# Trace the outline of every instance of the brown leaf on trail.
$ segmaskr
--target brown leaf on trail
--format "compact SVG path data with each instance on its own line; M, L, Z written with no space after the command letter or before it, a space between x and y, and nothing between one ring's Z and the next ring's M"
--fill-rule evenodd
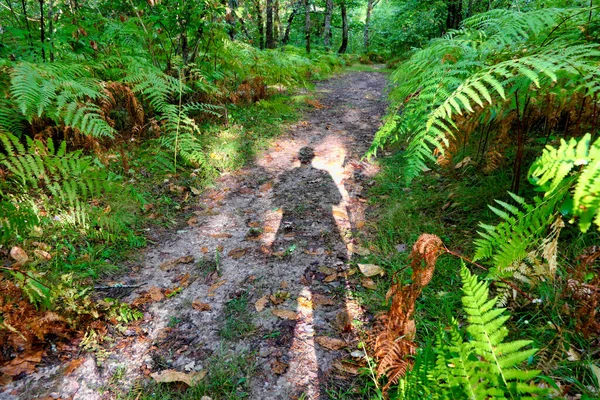
M269 301L269 299L267 295L266 295L262 297L255 302L255 308L257 312L260 312L265 308Z
M77 369L84 361L83 357L79 359L76 359L69 362L66 367L64 371L64 375L69 375Z
M265 245L261 245L260 248L260 252L265 255L270 255L271 253L271 248L269 246Z
M359 366L351 363L338 360L334 362L333 361L332 366L340 371L353 375L357 375L359 370Z
M143 207L145 212L147 212L153 209L154 209L155 205L152 203L147 203L146 205L145 203Z
M215 234L210 234L208 235L212 238L218 238L216 239L225 238L231 238L232 236L231 234L227 233L217 233Z
M355 223L355 227L358 229L362 229L365 225L365 221L364 220L360 220Z
M248 252L249 248L235 248L228 253L228 256L233 258L234 259L238 259L242 257Z
M287 370L290 364L284 363L278 360L274 360L271 364L271 368L272 372L278 375L280 375L284 374Z
M273 185L273 184L270 180L269 182L262 184L259 188L260 192L266 192L272 189Z
M34 351L24 353L18 356L12 360L7 364L0 368L0 372L7 375L12 376L17 376L23 373L29 374L35 372L35 366L41 361L43 350Z
M10 256L16 261L15 266L20 266L24 264L29 260L28 256L25 251L21 248L17 246L15 246L11 248L10 252Z
M218 245L216 248L217 251L219 252L223 252L224 248L224 246L222 245Z
M193 192L191 193L197 196L201 194L201 190L198 189L194 187L190 187L190 191Z
M259 228L261 224L259 223L261 222L254 221L253 222L249 222L247 225L248 227L253 228Z
M179 284L181 287L185 287L189 286L191 277L192 276L188 273L186 273L179 276L174 280L177 282L179 282ZM195 278L191 281L195 280Z
M47 261L52 259L52 256L47 252L43 250L36 249L35 248L34 253L38 259Z
M288 282L284 281L283 280L280 284L280 289L287 289L289 285Z
M180 257L176 259L162 263L159 267L161 270L166 271L170 270L170 269L179 264L186 264L191 263L194 261L194 257L190 255L188 256Z
M202 247L201 248L201 252L204 254L208 253L209 250L208 247L204 246Z
M377 289L377 285L372 279L365 277L363 277L360 282L362 286L368 289L375 290Z
M335 324L336 328L342 332L348 332L352 330L352 322L353 318L351 316L347 311L348 310L342 310L336 315Z
M147 292L153 302L157 302L163 300L165 296L164 297L163 291L162 289L156 286L152 286Z
M224 279L220 281L215 283L209 287L208 294L209 297L213 297L215 294L216 290L224 284L226 283L226 280Z
M271 311L273 315L283 319L294 320L298 319L298 315L295 311L280 309L272 309Z
M10 375L0 374L0 386L4 386L12 382L13 378Z
M151 376L155 381L159 383L182 382L191 387L196 383L205 377L206 371L202 371L186 373L181 372L170 369L151 374Z
M380 266L373 264L359 264L361 263L357 264L362 274L366 277L370 277L378 275L384 276L384 272L383 270Z
M357 270L356 268L352 268L346 272L346 276L352 276L356 274Z
M187 225L189 226L193 226L197 225L198 221L199 220L195 217L191 217L191 218L187 220Z
M324 278L323 282L328 283L333 281L337 279L339 274L335 273Z
M170 184L169 186L169 190L174 193L182 193L186 190L185 187L176 185L174 184Z
M297 298L298 306L300 308L311 310L313 309L313 302L310 300L302 296L301 296Z
M318 271L326 275L330 275L336 272L336 269L324 266L320 266L318 269Z
M318 336L314 338L316 339L315 340L320 346L330 350L338 350L347 347L347 344L345 340L328 337L326 336Z
M312 299L313 304L316 306L322 305L325 306L330 305L334 305L336 304L334 300L324 295L318 294L313 294Z
M334 210L333 209L332 214L335 218L345 219L349 219L349 217L346 211L340 210Z
M199 300L195 300L192 304L192 308L199 311L210 311L211 309L211 308L210 304L201 302Z

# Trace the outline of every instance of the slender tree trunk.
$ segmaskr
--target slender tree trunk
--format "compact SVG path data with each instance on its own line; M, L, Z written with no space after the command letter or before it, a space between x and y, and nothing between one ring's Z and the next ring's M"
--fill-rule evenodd
M373 8L376 6L379 1L380 0L368 0L367 10L366 15L364 31L364 43L365 51L368 51L369 43L369 35L370 21Z
M281 22L280 19L280 7L279 0L274 0L274 31L275 45L277 45L280 41Z
M311 36L310 35L311 24L310 17L309 0L304 0L305 12L305 31L306 49L306 53L310 53Z
M273 0L266 0L266 46L269 50L275 48L274 38L273 25Z
M230 10L230 12L226 15L226 19L229 26L228 32L229 36L232 41L235 40L236 32L236 25L237 21L236 12L238 5L237 0L228 0L228 6Z
M287 24L282 42L283 45L287 45L289 41L289 37L292 23L296 14L298 13L299 7L301 3L299 2L302 0L299 0L294 6L292 11L289 17L288 16Z
M50 62L54 62L53 40L53 1L55 0L50 0L49 3L49 12L48 16L49 26L49 40L50 48L49 46L50 58Z
M345 0L341 0L340 7L341 7L342 25L342 42L340 47L338 51L339 54L343 54L346 53L348 44L348 34L349 36L348 28L347 11L346 4Z
M45 43L45 35L44 14L44 0L39 0L40 12L40 36L42 55L43 62L46 62Z
M31 33L31 31L29 23L28 16L26 8L25 0L22 0L21 5L22 3L22 9L26 27L27 27L29 43L29 46L33 48L33 41Z
M326 12L324 22L324 33L323 31L324 39L324 45L327 51L331 46L332 31L331 30L331 22L333 11L333 0L326 0Z
M259 48L264 50L265 44L264 25L263 20L262 9L260 4L260 0L254 0L254 4L257 21L257 25L259 38L258 37L259 44Z
M447 14L446 27L447 30L452 29L458 29L462 20L462 0L448 0L447 3L448 10Z

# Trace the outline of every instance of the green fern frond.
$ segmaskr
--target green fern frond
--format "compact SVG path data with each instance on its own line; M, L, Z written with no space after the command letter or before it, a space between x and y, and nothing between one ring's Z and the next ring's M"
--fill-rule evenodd
M600 139L596 139L592 144L591 134L587 134L579 140L572 138L568 141L562 140L558 148L548 146L543 150L542 154L531 167L529 173L531 182L546 192L545 197L551 197L565 185L569 186L573 185L572 194L573 203L569 213L578 218L578 225L583 232L587 231L593 222L600 230Z

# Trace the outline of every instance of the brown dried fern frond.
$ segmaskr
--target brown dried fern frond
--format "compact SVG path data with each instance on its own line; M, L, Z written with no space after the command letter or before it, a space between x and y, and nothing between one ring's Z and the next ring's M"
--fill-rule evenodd
M415 304L423 289L432 279L437 258L443 253L444 247L440 238L435 235L422 234L414 245L411 253L412 283L408 285L402 285L398 283L394 283L388 292L387 297L392 299L392 304L390 309L386 314L378 316L379 324L373 329L372 334L375 338L374 343L374 354L378 362L377 377L387 376L388 381L384 388L384 394L390 386L398 381L412 365L412 360L411 356L415 354L417 346L413 341L416 334L415 323L413 317L415 309Z

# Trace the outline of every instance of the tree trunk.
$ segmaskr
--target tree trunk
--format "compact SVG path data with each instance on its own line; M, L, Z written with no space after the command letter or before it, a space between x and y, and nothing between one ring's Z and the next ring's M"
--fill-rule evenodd
M289 17L288 16L287 24L283 39L282 40L282 44L286 46L289 41L289 37L292 23L295 16L298 12L301 0L299 0L294 6L292 11Z
M305 31L306 49L306 53L310 53L310 44L311 39L310 34L310 15L309 4L309 0L304 0L305 12Z
M259 37L258 39L259 43L259 48L264 50L265 44L264 25L263 21L262 8L261 10L260 0L254 0L255 12L257 20L257 25Z
M274 31L275 45L277 45L280 41L281 22L279 12L280 14L279 0L274 0Z
M326 12L324 22L324 45L327 51L330 49L332 36L331 25L331 20L333 12L333 0L326 0Z
M364 31L364 45L366 53L368 51L369 43L369 28L372 11L378 1L372 0L368 0L367 10L366 15Z
M266 46L269 50L275 48L274 38L273 25L273 0L266 0Z
M447 30L452 29L458 29L462 20L462 0L448 0L447 3L448 10L447 14L446 27Z
M41 46L42 56L43 62L46 62L45 43L45 36L44 15L44 0L39 0L40 12L40 36Z
M348 41L348 27L347 12L345 0L342 0L340 5L341 9L342 23L342 42L340 47L338 51L339 54L343 54L347 51Z
M50 62L54 62L53 40L54 39L53 30L53 1L55 0L50 0L49 5L49 12L48 16L49 26L49 42Z
M226 15L226 19L229 26L228 33L231 40L234 41L236 36L236 25L237 23L236 12L238 5L237 0L228 0L228 5L230 12Z

